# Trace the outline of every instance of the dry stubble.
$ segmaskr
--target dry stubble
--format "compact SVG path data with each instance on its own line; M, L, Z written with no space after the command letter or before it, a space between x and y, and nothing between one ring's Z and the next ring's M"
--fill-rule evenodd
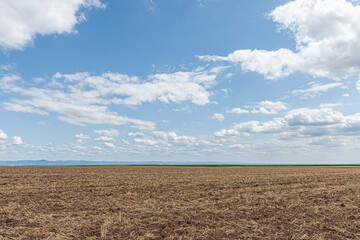
M109 167L0 167L0 239L163 239L360 239L360 168L322 168L258 167L254 168L158 167L107 166Z

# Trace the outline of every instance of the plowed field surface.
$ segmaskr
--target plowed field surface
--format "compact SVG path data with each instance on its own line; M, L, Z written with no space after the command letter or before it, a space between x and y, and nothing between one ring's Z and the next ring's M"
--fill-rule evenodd
M199 167L103 166L99 167L0 167L0 239L144 239L360 239L360 168L283 167L227 167L223 168Z

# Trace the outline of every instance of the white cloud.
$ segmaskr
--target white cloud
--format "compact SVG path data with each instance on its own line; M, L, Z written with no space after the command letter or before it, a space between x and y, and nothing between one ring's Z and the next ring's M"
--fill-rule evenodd
M77 33L74 29L75 25L80 22L85 20L84 12L79 9L100 8L106 7L98 0L65 0L67 1L51 0L42 1L36 0L2 0L0 3L0 47L4 49L21 49L32 43L36 36L37 35L59 34L68 33Z
M356 88L360 93L360 81L359 79L356 83Z
M179 72L168 74L157 74L148 76L149 81L142 83L131 83L123 84L114 88L107 89L117 95L122 95L128 97L112 99L115 104L121 104L133 106L139 105L145 102L153 102L157 100L166 103L174 102L178 103L186 101L190 101L197 105L205 105L209 103L210 93L206 90L215 84L216 75L206 72L198 72L196 71L192 72Z
M261 101L252 111L251 109L251 113L256 114L276 114L280 111L283 110L287 110L287 104L283 102L279 101L275 102L269 101Z
M136 138L133 140L135 143L140 143L148 145L154 145L158 144L158 142L154 140L150 139Z
M339 112L334 111L330 108L314 109L303 108L299 109L296 109L289 112L285 117L285 119L290 126L303 125L311 125L315 126L326 125L334 124L342 122L344 118L344 116Z
M115 139L111 137L105 136L101 136L97 138L96 137L95 141L106 142L115 142Z
M117 97L106 100L112 103L132 106L136 106L146 102L153 102L157 100L167 103L172 102L179 103L185 101L190 101L198 105L204 105L210 102L209 100L210 94L207 89L215 84L216 75L208 72L196 70L192 72L179 72L164 74L156 74L147 76L147 81L142 82L136 77L130 77L126 75L114 73L107 73L97 76L92 76L87 73L65 74L58 73L53 77L57 80L62 80L66 83L72 83L71 86L76 88L79 92L84 92L85 88L90 88L93 92L85 92L87 94L96 94L96 96L103 97L112 95L125 97Z
M95 146L91 148L95 151L101 151L102 149L102 148L98 146Z
M316 137L308 143L310 144L308 145L314 145L330 147L344 147L348 145L349 145L349 139L343 138L339 138L341 139L331 136L322 136L320 137Z
M107 147L110 148L115 148L115 145L112 143L107 142L103 142L102 144Z
M209 61L228 61L236 63L241 63L242 71L254 71L263 75L268 79L275 79L287 76L297 71L309 74L318 77L326 77L334 79L339 79L360 74L360 46L358 42L360 31L358 24L360 20L360 6L344 0L295 0L275 8L269 15L275 23L279 23L280 29L290 31L293 35L297 44L295 52L284 48L274 51L243 49L245 50L238 50L224 57L218 56L201 56L198 58Z
M239 134L239 132L237 130L233 129L221 129L221 130L214 133L213 136L217 138L230 137L238 136Z
M105 124L118 125L131 124L141 129L154 129L155 125L153 122L146 121L120 116L115 112L109 111L106 105L110 104L111 101L102 97L100 93L95 89L87 91L83 90L79 87L66 82L66 89L56 89L58 88L44 86L43 88L29 87L22 87L17 82L21 80L21 78L15 75L9 75L0 79L0 88L5 93L11 93L16 94L23 99L17 99L13 98L11 102L7 102L3 103L4 108L9 111L18 111L46 115L50 112L55 112L59 114L59 119L68 123L83 126L87 124ZM110 77L115 81L119 81L120 76L115 75ZM76 76L71 77L76 78Z
M232 144L234 145L229 145L229 148L241 149L245 149L249 147L250 146L246 146L242 144Z
M35 87L27 86L26 88L21 86L22 79L16 75L7 75L0 79L0 89L5 93L9 93L16 94L20 99L12 98L10 102L3 103L5 110L39 114L46 115L50 112L55 112L59 114L58 118L68 123L83 126L87 124L107 124L116 125L131 124L141 129L154 129L155 125L153 122L139 120L117 115L118 113L110 111L107 106L114 104L123 104L129 106L136 106L146 102L150 102L159 101L167 103L173 102L178 103L186 101L190 101L197 105L204 105L210 103L210 98L211 93L207 90L216 83L215 79L217 75L205 70L197 70L190 72L178 72L166 74L159 74L149 75L146 81L140 81L138 77L132 77L127 75L110 72L93 76L88 73L63 74L57 73L51 78L51 82L38 83ZM38 86L42 83L42 87Z
M81 133L80 134L76 134L74 137L77 139L82 140L90 139L90 137Z
M13 139L13 144L15 145L19 145L23 144L22 138L18 136L15 136L11 139Z
M254 71L259 73L263 75L269 79L274 79L287 76L291 73L290 66L298 61L298 56L291 51L287 49L281 49L276 51L254 50L238 50L230 54L226 57L214 56L199 56L199 59L207 61L228 61L236 63L241 61L241 67L243 71Z
M0 85L1 91L2 89L5 93L12 92L19 92L21 88L16 86L16 83L20 81L21 79L21 77L14 74L10 74L8 75L1 75L2 77L0 80Z
M144 138L146 135L142 132L129 132L128 135L129 137L134 138Z
M275 119L275 120L267 122L266 122L262 124L258 121L250 121L242 123L236 124L234 125L233 129L242 133L273 133L278 131L284 128L285 127L285 123L280 119Z
M132 133L128 133L128 136L132 138L134 143L142 144L153 147L152 150L165 150L163 149L170 150L171 147L173 151L178 151L181 147L183 151L187 151L200 146L206 144L205 142L196 138L197 137L183 135L179 135L175 132L157 131L153 131L152 136L148 136L141 132ZM130 142L126 141L125 140L124 144L130 145Z
M210 119L214 119L221 122L222 121L225 119L224 115L219 113L213 113L215 114L208 118Z
M14 64L7 64L3 65L5 64L0 64L0 70L8 71L12 69L14 66Z
M285 151L311 152L312 155L314 150L324 147L329 148L339 147L344 148L356 147L360 134L360 113L350 115L346 115L328 108L329 109L296 109L288 112L282 117L277 117L265 122L251 121L234 124L231 129L223 129L209 136L203 136L199 138L192 136L180 135L176 132L154 131L147 135L142 132L135 132L127 135L133 140L123 140L121 146L115 146L113 139L107 136L102 136L95 141L101 142L102 148L96 147L88 147L73 143L56 146L50 144L45 146L36 146L25 144L20 148L13 144L7 144L7 141L0 142L0 156L5 154L23 154L29 157L33 156L34 152L41 154L45 153L52 156L62 156L83 158L83 156L96 157L101 153L114 154L118 157L118 153L145 154L154 157L165 154L172 156L196 156L203 157L207 154L221 153L226 154L260 154L268 152L281 154ZM243 136L251 136L246 138Z
M8 139L8 136L7 135L4 131L0 129L0 139Z
M337 103L324 103L319 105L320 108L330 108L334 107L343 106L343 104L339 102Z
M230 67L231 66L219 66L211 68L209 72L212 73L218 74L224 71Z
M41 110L32 106L22 104L22 101L18 102L20 103L12 102L5 102L3 103L3 107L5 110L19 112L29 113L43 115L49 115L49 113L43 110ZM14 101L16 101L15 99Z
M247 109L238 108L234 108L230 111L226 111L226 113L232 113L241 114L245 113L260 114L267 114L265 115L274 114L278 114L280 111L289 109L288 108L286 103L280 101L274 102L266 100L267 101L262 101L254 105L250 106L247 105L243 107Z
M94 130L95 135L96 134L103 135L111 137L114 137L119 136L120 132L118 130L112 129L110 130Z
M251 121L235 124L231 129L223 129L220 131L214 133L213 136L226 139L232 139L235 137L248 134L274 134L282 139L288 140L300 138L328 136L332 137L341 136L360 136L360 113L345 116L341 113L330 108L312 109L302 108L289 111L284 117L278 118L274 118L273 120L262 123L258 121Z
M226 111L226 113L231 113L240 114L244 114L249 113L249 110L238 108L234 108L231 110Z
M293 90L292 93L294 95L298 95L303 97L304 98L310 98L318 96L320 93L328 91L330 89L342 86L344 84L340 83L331 83L327 84L311 83L309 88L305 89Z
M196 138L192 136L187 136L185 135L181 136L180 134L180 137L177 133L173 132L157 131L153 131L153 134L156 140L157 139L164 140L174 142L186 142L190 143L191 142L196 141Z
M228 93L230 91L227 89L221 89L219 90L225 93Z

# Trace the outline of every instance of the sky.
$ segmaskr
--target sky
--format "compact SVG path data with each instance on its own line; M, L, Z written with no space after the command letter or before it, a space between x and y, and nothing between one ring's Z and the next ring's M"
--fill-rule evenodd
M179 162L292 164L307 163L360 163L360 5L358 1L334 0L296 0L292 1L274 0L131 0L3 0L0 4L0 161L45 159L50 160L144 161Z

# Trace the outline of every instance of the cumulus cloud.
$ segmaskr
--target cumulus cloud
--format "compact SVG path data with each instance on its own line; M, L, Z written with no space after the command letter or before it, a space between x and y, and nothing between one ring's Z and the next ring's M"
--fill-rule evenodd
M8 139L8 136L7 135L4 131L0 129L0 139Z
M46 115L50 112L54 112L59 114L58 118L63 121L72 124L83 126L87 124L105 124L118 125L131 124L142 129L154 129L155 124L152 122L129 118L124 116L120 116L115 112L109 111L107 106L112 102L102 97L95 89L86 91L75 85L64 81L65 87L58 88L57 86L48 87L45 82L43 87L22 87L19 82L21 78L15 75L8 75L0 79L0 89L5 93L10 93L18 95L21 99L13 98L11 102L4 102L3 106L5 110L12 111L31 113ZM119 81L120 76L114 75L114 81ZM57 79L57 75L52 79ZM78 76L71 76L75 78Z
M83 140L90 139L90 137L81 133L80 134L76 134L74 137L77 139Z
M96 137L95 141L104 142L115 142L115 139L111 137L105 136L101 136L97 138Z
M19 145L23 144L22 138L18 136L15 136L11 139L13 140L13 144L15 145Z
M306 89L302 89L294 90L292 92L293 95L301 96L303 98L311 98L315 97L319 95L323 92L325 92L333 88L339 87L343 85L344 84L340 83L336 82L338 83L321 84L317 83L309 83L310 87Z
M94 130L95 135L96 134L103 135L111 137L114 137L119 136L120 132L118 130L112 129L110 130Z
M82 95L94 95L102 97L111 96L118 96L107 100L108 101L115 104L121 104L131 106L136 106L146 102L150 102L159 101L167 103L173 102L178 103L185 101L190 101L198 105L204 105L210 102L209 98L211 94L206 90L215 84L216 74L207 71L196 70L189 72L180 72L159 74L149 75L146 81L140 81L139 78L121 74L113 73L107 73L97 76L92 76L88 73L64 74L58 73L54 75L54 79L59 80L68 84L71 83L71 87L85 94ZM85 88L93 90L84 92Z
M314 125L312 126L329 125L339 123L343 121L344 117L342 113L334 111L330 108L314 109L303 108L299 109L296 109L289 112L285 117L285 119L289 125L289 126L304 125Z
M225 111L227 112L225 113L231 113L240 114L244 114L249 113L249 110L245 109L238 108L234 108L230 110Z
M251 121L235 124L231 129L223 129L220 131L214 133L212 136L224 138L232 138L235 136L250 134L276 134L282 139L289 139L310 137L331 136L333 137L338 136L356 136L360 135L360 113L345 116L341 113L330 108L313 109L303 108L290 110L284 117L276 118L270 121L265 122L255 121Z
M356 83L356 88L359 92L360 94L360 81L359 79Z
M308 130L317 131L319 130L321 126L327 126L339 124L343 123L345 120L345 118L340 112L334 111L330 108L314 109L302 108L300 109L295 109L290 111L282 118L276 118L270 121L262 123L258 121L251 121L243 123L237 124L234 127L234 129L241 132L254 133L274 133L287 132L304 133Z
M107 147L110 148L115 148L115 145L113 143L107 142L103 142L102 144Z
M291 51L287 49L281 49L276 51L254 50L237 50L225 57L217 56L199 56L199 59L207 61L228 61L236 63L241 63L241 67L243 71L254 71L259 73L263 75L269 79L274 79L287 76L291 73L290 66L291 65L298 61L297 55Z
M289 109L288 108L286 103L279 101L275 102L266 100L267 101L262 101L258 103L251 106L247 106L249 105L244 106L245 109L239 108L234 108L231 110L226 111L226 113L245 114L245 113L260 114L268 114L266 115L273 114L278 114L280 111Z
M210 117L208 118L210 119L214 119L221 122L222 121L225 119L224 115L219 113L215 113Z
M233 129L221 129L221 130L214 133L213 136L217 138L230 137L238 136L239 134L239 132L237 130Z
M155 139L161 140L165 140L173 142L188 142L188 143L192 142L196 140L196 138L192 136L180 135L179 135L175 132L157 131L153 131L153 136L154 134Z
M93 150L97 152L101 152L102 148L98 146L94 146L93 148L92 146L92 150Z
M276 79L287 76L295 72L302 72L318 77L325 77L335 79L339 79L360 74L360 45L358 40L360 35L360 29L357 24L360 20L360 6L349 1L343 0L294 0L276 8L268 15L273 21L279 24L281 30L287 30L292 34L296 42L296 51L289 50L284 48L274 51L244 49L235 51L227 56L216 56L208 55L199 57L200 59L208 61L227 61L235 63L240 63L243 71L252 71L257 72L263 75L268 79Z
M142 129L154 129L155 125L153 122L139 120L118 115L118 113L110 111L107 106L110 105L122 104L128 106L138 106L145 102L149 102L160 101L166 103L180 103L185 101L189 101L197 105L204 105L210 103L210 92L207 90L217 82L215 80L217 75L208 71L200 69L188 72L177 72L173 73L149 75L145 81L141 81L138 77L134 77L122 74L108 72L100 75L91 75L85 72L83 73L67 74L56 73L49 82L38 83L34 86L22 87L21 83L22 79L16 75L5 75L0 81L0 89L5 93L16 94L19 98L14 98L9 102L4 102L3 106L5 110L38 114L47 115L51 112L55 112L59 114L58 118L68 123L83 126L87 124L107 124L116 125L131 124Z
M234 130L238 131L244 134L245 133L274 133L279 131L285 127L286 126L283 120L279 118L277 119L272 120L274 121L269 121L262 124L258 121L250 121L242 123L236 124L234 126Z
M64 1L52 0L41 1L35 0L30 1L24 0L3 0L0 4L0 47L4 49L22 49L26 46L32 43L36 36L37 35L59 34L68 33L76 33L75 25L80 22L86 20L83 10L86 10L92 8L103 8L106 6L98 0L68 0Z
M269 101L261 101L251 112L251 113L258 114L276 114L280 111L283 110L287 110L287 104L283 102L279 101L275 102Z
M153 147L153 151L155 149L159 150L164 149L170 150L168 149L172 148L176 151L176 147L179 148L184 148L181 150L186 151L197 147L202 146L207 142L196 138L195 136L179 135L175 132L157 131L153 131L151 135L147 135L141 132L132 132L128 133L129 137L133 138L133 142L138 144L142 144ZM130 145L130 142L126 141L124 142L128 145Z
M154 145L158 144L158 142L154 140L150 139L136 138L133 140L135 143L140 143L148 145Z
M127 96L124 98L116 98L112 101L117 104L122 104L132 106L140 105L145 102L153 102L157 100L166 103L175 102L173 103L178 103L186 101L190 101L197 105L205 105L209 103L210 94L207 89L213 86L215 82L216 75L211 73L202 71L201 72L196 71L192 72L179 72L168 74L157 74L148 76L149 81L141 83L131 83L123 84L113 89L113 94Z
M143 132L129 132L128 135L129 137L134 138L142 138L146 136Z
M245 149L250 146L246 146L242 144L232 144L234 145L230 145L229 148L238 149Z

